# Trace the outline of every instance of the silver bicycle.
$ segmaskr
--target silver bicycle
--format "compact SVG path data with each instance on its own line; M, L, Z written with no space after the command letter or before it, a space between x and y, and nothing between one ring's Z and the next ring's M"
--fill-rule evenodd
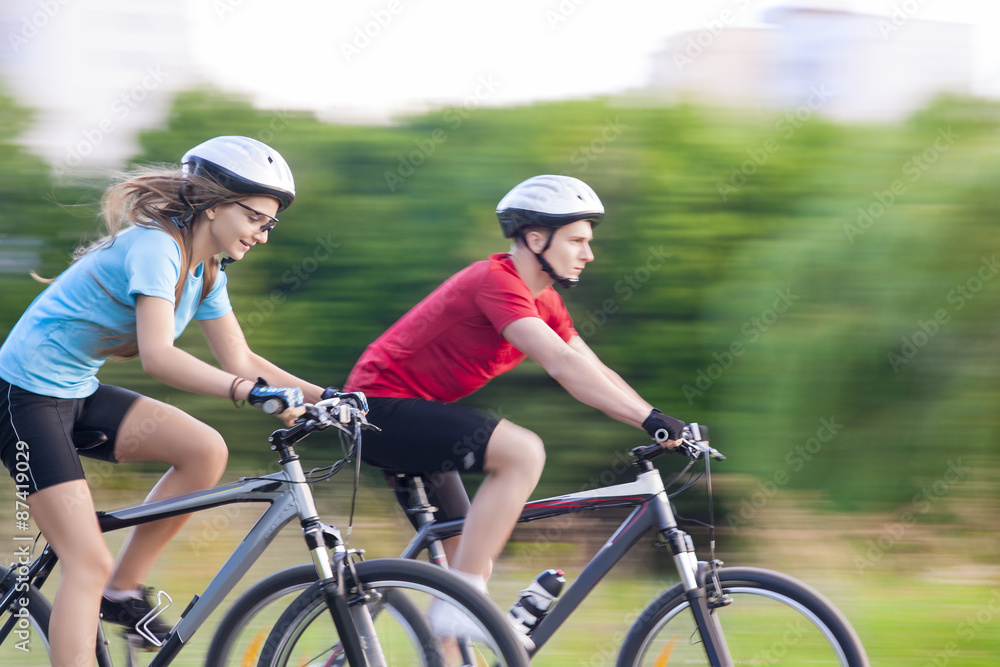
M281 472L251 477L190 494L97 514L103 532L234 503L266 503L266 510L205 589L191 600L162 644L145 626L169 606L169 596L160 591L158 605L136 630L159 649L147 663L156 667L170 664L286 525L298 518L311 562L274 573L257 583L239 597L219 624L204 664L213 666L257 664L261 667L340 665L367 667L453 664L456 655L465 663L474 659L511 667L526 667L528 661L522 645L497 607L469 585L440 567L401 559L362 560L360 551L347 549L338 529L320 520L309 485L332 477L350 458L366 426L367 401L363 393L340 393L307 408L307 414L293 425L270 435L271 449L278 454ZM47 634L51 605L40 591L58 561L48 544L34 557L40 538L35 536L9 566L0 569L0 666L49 665ZM330 428L338 430L346 456L331 466L305 472L292 446L309 434ZM308 602L275 633L270 619L257 639L242 640L258 616L278 605L277 613L302 590ZM451 636L431 627L427 616L431 607L447 610L456 621ZM95 648L99 667L111 667L113 638L106 635L102 624ZM130 666L136 660L138 642L133 638L125 655Z

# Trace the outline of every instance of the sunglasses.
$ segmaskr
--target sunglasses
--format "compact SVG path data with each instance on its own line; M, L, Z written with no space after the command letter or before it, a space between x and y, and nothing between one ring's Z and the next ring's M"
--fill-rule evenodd
M235 204L252 213L259 218L263 218L269 220L260 227L260 232L268 232L274 228L278 224L279 220L276 218L256 210L238 201ZM252 223L256 224L258 221L251 218Z

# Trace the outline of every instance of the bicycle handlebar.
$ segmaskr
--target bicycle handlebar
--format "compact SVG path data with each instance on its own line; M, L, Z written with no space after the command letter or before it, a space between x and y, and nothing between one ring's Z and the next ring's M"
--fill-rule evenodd
M672 453L683 456L695 461L706 455L715 460L725 460L726 458L723 454L709 445L708 426L692 423L684 427L681 439L677 441L677 445L672 448L667 448L656 442L649 445L634 448L629 452L638 460L650 460L665 453Z
M306 412L296 420L293 426L273 432L269 438L273 448L280 443L287 445L293 444L314 432L323 430L335 426L356 440L362 429L379 430L367 421L368 403L365 395L361 392L337 392L332 396L313 404L305 404Z

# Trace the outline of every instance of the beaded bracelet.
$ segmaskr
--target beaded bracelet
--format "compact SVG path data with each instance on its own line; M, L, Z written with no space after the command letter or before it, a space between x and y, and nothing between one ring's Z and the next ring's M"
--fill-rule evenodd
M229 391L229 396L235 407L241 409L245 406L246 400L237 400L235 396L236 389L240 383L250 381L245 378L238 376L234 378Z

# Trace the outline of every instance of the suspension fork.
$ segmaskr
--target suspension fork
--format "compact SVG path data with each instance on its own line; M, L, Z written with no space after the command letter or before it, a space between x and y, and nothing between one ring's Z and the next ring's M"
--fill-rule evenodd
M385 659L366 603L370 600L370 594L365 591L355 569L351 553L339 542L334 547L332 556L325 543L321 542L315 548L310 548L314 556L314 563L321 578L321 588L347 660L351 667L385 667ZM317 519L316 526L306 526L306 538L312 547L311 535L323 538L324 527ZM348 591L349 580L352 587Z
M281 452L280 464L291 483L291 489L298 511L305 540L321 583L321 589L350 667L387 667L366 603L369 599L355 570L351 556L337 530L321 522L312 496L307 487L305 477L298 457L290 443L272 436L272 449ZM350 575L353 587L348 598L347 580Z
M663 539L657 546L669 546L691 610L697 625L704 649L712 667L733 667L733 661L724 638L724 634L714 609L729 603L719 587L717 570L721 562L716 561L706 564L698 562L691 536L679 529L665 490L661 489L654 504L655 519ZM644 475L655 472L646 461L647 466ZM711 576L705 577L707 569Z
M664 541L662 545L670 547L692 613L696 622L704 649L712 667L734 667L715 609L729 603L719 587L716 569L722 564L716 560L709 564L698 562L690 535L676 528L664 532Z

